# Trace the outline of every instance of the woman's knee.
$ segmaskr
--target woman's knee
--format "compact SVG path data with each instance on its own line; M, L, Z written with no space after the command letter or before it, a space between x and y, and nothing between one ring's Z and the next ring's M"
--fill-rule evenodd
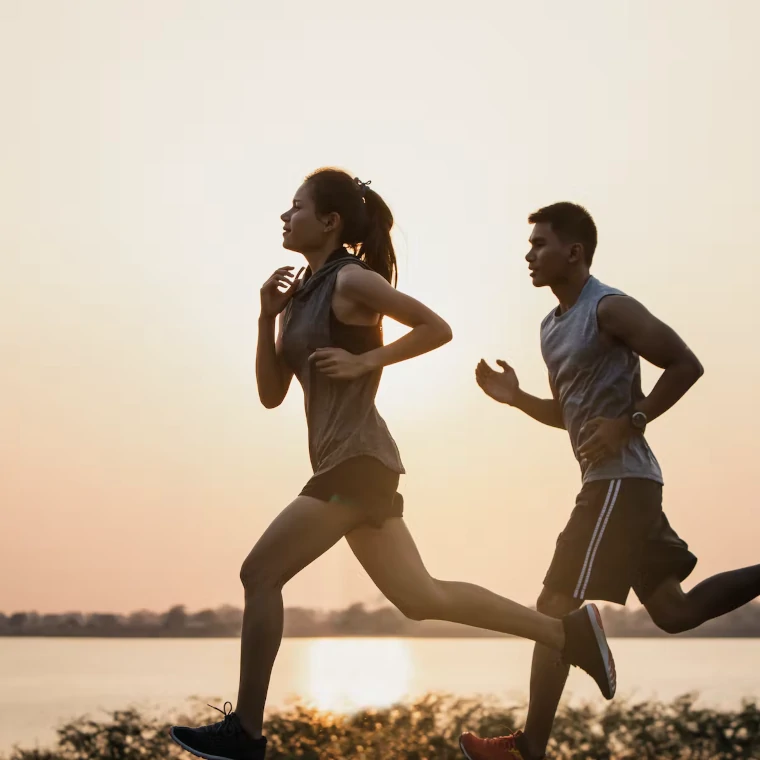
M408 620L419 621L430 619L430 613L429 609L422 600L414 597L398 598L389 600Z
M411 593L389 599L405 617L411 620L417 621L441 619L441 610L445 602L445 593L442 587L442 582L433 579L423 588L418 589Z
M241 567L240 577L246 593L258 589L280 589L295 575L330 548L352 527L356 517L356 511L343 504L327 504L311 497L299 496L276 517L256 543Z
M273 572L273 568L256 555L256 551L252 551L244 561L240 570L240 579L246 593L268 589L279 589L284 585L284 581L276 576Z

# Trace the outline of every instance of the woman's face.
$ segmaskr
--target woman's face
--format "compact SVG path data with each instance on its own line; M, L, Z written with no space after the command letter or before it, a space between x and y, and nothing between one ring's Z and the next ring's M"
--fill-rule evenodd
M284 224L283 233L283 247L289 250L304 253L314 250L319 250L323 248L332 226L329 216L323 218L317 215L312 197L306 184L302 184L295 194L291 208L280 216Z

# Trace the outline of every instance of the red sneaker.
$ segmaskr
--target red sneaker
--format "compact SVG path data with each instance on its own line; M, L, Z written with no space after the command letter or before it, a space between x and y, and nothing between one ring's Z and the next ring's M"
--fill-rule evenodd
M517 737L521 736L523 732L519 731L510 735L491 738L481 738L469 732L463 733L459 739L460 749L468 760L526 760L516 745Z

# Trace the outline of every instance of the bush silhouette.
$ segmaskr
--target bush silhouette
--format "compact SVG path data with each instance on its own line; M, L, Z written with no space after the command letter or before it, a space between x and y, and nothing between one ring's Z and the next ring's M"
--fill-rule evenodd
M324 713L299 704L268 716L266 730L269 743L267 757L276 760L461 760L457 739L462 730L471 730L483 735L497 735L522 724L525 706L505 706L477 700L430 694L412 703L400 704L386 709L364 710L351 715ZM558 760L642 760L738 760L742 758L760 758L760 712L754 703L747 702L737 711L722 711L697 706L694 695L686 695L671 703L614 701L600 711L589 706L561 707L547 755ZM57 745L46 750L16 748L6 760L160 760L189 756L168 739L168 727L174 723L197 725L214 721L215 712L198 702L187 713L170 720L151 717L135 709L117 710L100 722L84 717L58 728Z

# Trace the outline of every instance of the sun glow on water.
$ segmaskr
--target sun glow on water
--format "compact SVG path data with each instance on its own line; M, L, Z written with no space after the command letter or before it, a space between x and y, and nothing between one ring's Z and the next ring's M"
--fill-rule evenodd
M369 707L387 707L402 699L408 692L413 670L412 660L407 643L399 639L323 639L311 642L307 654L308 679L310 700L316 708L329 711L349 711Z

